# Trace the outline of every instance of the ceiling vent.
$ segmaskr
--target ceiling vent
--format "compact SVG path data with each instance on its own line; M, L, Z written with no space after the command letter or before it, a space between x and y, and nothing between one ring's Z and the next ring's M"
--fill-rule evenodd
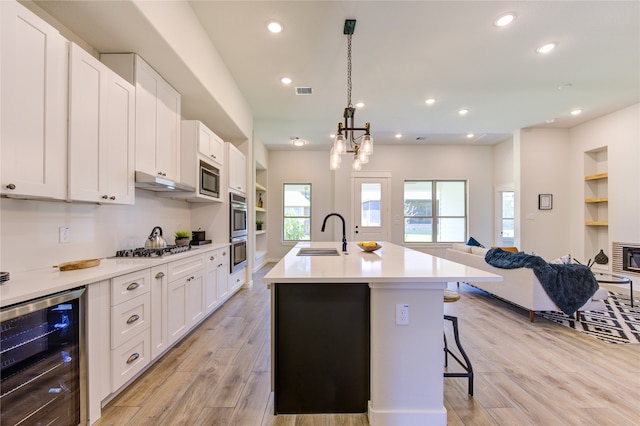
M296 93L296 95L311 95L312 93L312 88L310 87L295 87Z

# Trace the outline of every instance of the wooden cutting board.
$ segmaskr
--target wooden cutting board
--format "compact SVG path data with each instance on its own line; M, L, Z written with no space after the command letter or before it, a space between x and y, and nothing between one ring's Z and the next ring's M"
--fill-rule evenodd
M60 271L67 271L72 270L83 269L87 268L94 267L100 264L101 259L97 258L98 259L89 259L67 262L54 266L54 268L59 268Z

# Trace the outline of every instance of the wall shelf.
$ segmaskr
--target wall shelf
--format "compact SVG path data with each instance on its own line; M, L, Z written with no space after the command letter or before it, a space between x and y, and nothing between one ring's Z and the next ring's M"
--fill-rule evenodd
M608 221L586 221L585 224L587 226L608 226Z
M266 209L264 208L256 207L255 210L257 212L266 212Z
M263 229L264 230L256 230L256 235L266 234L267 232L267 231Z
M598 174L589 175L585 176L585 181L594 180L607 179L608 177L608 173L596 173Z
M597 203L608 202L608 197L598 197L594 198L585 198L585 203Z

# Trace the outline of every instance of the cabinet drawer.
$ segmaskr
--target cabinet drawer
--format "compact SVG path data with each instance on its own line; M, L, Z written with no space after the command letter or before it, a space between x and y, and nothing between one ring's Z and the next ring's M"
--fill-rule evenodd
M133 299L129 300L111 308L111 349L115 349L142 331L150 328L151 308L151 294L148 292Z
M186 276L190 274L193 274L204 267L204 260L203 255L200 255L177 261L170 262L168 266L168 278L169 282Z
M141 295L150 291L150 286L151 280L150 269L143 270L112 278L111 299L111 307Z
M117 349L111 351L112 392L114 392L144 368L150 361L150 330L148 329L135 338L130 340Z

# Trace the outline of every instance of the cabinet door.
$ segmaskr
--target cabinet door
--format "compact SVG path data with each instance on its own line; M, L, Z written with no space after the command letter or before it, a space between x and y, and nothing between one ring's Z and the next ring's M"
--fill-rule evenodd
M199 273L187 278L186 299L188 326L190 328L199 322L204 317L205 309L205 296L204 275L202 269Z
M152 267L151 272L151 356L153 360L160 356L168 346L168 333L167 329L168 321L168 293L167 264Z
M212 133L212 137L210 143L210 157L216 162L220 165L224 165L224 141L218 136L214 133Z
M168 300L169 300L167 312L167 319L168 343L170 346L186 333L188 329L187 302L187 278L182 278L168 283Z
M104 134L105 130L107 80L108 68L91 55L75 44L71 44L70 55L69 88L69 198L73 200L96 202L101 201L103 196L108 200L106 159L107 153L107 141Z
M228 155L229 161L228 165L229 187L234 190L244 193L246 190L246 179L245 175L246 171L245 156L236 147L229 143L228 144Z
M217 274L218 296L219 300L228 295L229 291L228 282L229 284L229 249L225 247L221 252L220 260L217 266Z
M135 58L136 103L135 106L135 143L136 147L135 162L135 169L148 173L155 176L158 172L156 168L156 134L157 130L156 125L156 101L157 95L158 77L154 70L147 64L139 58Z
M159 80L157 87L157 98L156 109L157 113L156 130L156 170L163 176L176 181L180 181L180 126L181 122L180 109L180 95L170 86L163 80Z
M134 150L135 144L134 136L135 122L135 90L132 85L110 70L108 74L107 91L106 128L104 133L108 152L105 165L107 170L107 186L108 202L119 204L134 204L135 198L134 176L135 166Z
M210 313L218 304L217 284L218 274L218 263L219 251L213 251L204 255L205 259L205 312Z
M0 7L1 79L0 127L1 131L1 174L0 193L15 196L37 197L62 200L67 198L67 131L68 43L55 29L17 2L0 1Z

